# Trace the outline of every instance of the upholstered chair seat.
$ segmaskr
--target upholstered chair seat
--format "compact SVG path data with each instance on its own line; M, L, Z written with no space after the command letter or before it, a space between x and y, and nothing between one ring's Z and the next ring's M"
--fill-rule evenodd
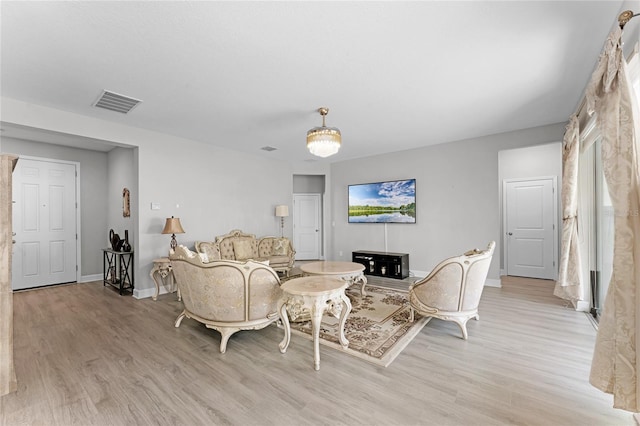
M466 323L471 318L479 319L478 307L495 247L495 242L491 241L485 250L471 250L460 256L452 257L440 262L431 272L428 276L412 284L409 289L410 313L410 322L414 321L415 311L424 316L455 322L460 327L464 340L468 338Z

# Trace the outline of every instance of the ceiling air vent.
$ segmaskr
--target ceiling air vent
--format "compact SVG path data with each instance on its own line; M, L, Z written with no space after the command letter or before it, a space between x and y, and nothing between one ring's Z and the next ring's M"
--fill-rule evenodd
M270 146L265 146L259 149L269 152L277 150L278 149Z
M109 110L126 114L143 101L129 97L105 90L101 95L93 105L93 106Z

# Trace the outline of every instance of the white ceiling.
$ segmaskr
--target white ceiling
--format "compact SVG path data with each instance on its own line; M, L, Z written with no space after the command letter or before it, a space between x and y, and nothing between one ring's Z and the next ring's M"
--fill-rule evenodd
M338 155L317 161L337 161L565 121L577 105L609 31L615 23L624 1L589 1L261 2L23 2L1 1L1 92L2 96L287 161L312 160L305 147L306 130L322 123L316 108L328 106L327 125L341 128L344 146ZM130 114L124 115L90 106L105 89L143 100ZM15 126L3 122L3 136L14 136ZM269 153L259 150L268 145L279 149ZM88 147L102 149L94 139Z

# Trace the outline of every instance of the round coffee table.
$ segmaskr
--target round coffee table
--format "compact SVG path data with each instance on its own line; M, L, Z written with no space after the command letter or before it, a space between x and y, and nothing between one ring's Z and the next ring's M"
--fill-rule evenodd
M363 272L365 268L362 264L353 262L337 261L320 261L303 264L299 267L305 275L310 275L333 276L349 283L350 286L356 283L361 283L361 295L366 297L365 287L367 283L367 279Z
M314 348L314 370L319 370L320 359L319 354L319 331L323 314L327 312L339 319L339 340L342 347L347 347L349 343L344 334L344 327L346 319L352 308L349 298L345 295L344 290L348 287L348 283L337 278L317 276L306 276L308 277L295 278L285 282L280 286L283 295L278 304L278 313L283 324L285 333L284 339L279 345L280 352L285 353L289 345L291 332L289 315L293 321L298 316L310 313Z

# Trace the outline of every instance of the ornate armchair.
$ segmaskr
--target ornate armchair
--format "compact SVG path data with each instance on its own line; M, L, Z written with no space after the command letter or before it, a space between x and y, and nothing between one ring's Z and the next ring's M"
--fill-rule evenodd
M457 323L461 330L464 340L468 338L466 326L467 321L471 318L479 319L478 310L479 303L496 243L492 240L484 250L473 249L460 256L448 258L437 265L428 276L412 284L409 289L410 313L410 321L414 322L414 311L424 316L432 317Z
M224 353L230 336L240 330L256 330L264 328L278 319L277 304L282 294L279 277L273 269L261 263L253 261L215 260L204 264L200 256L179 245L170 256L171 265L182 297L184 309L175 322L175 327L179 327L184 317L190 318L202 323L208 328L218 330L221 335L220 352Z

